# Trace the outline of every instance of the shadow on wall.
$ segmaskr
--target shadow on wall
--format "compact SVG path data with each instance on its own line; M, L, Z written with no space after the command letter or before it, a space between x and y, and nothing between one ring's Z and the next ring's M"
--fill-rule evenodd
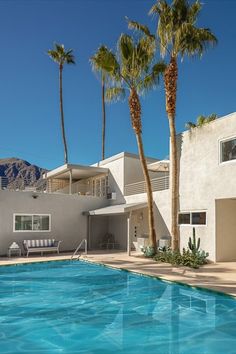
M113 204L121 204L126 202L125 198L124 197L123 193L117 183L111 172L109 172L108 178L109 180L110 192L115 192L116 194L116 199L114 200L110 200L110 203Z
M92 250L96 249L100 249L100 245L105 234L106 235L107 234L109 230L108 231L109 224L109 220L108 216L104 216L100 215L102 216L92 216L91 219L90 239L89 242L89 249L93 249Z
M156 233L157 240L164 236L170 236L170 232L167 225L160 212L155 203L154 206L154 214Z

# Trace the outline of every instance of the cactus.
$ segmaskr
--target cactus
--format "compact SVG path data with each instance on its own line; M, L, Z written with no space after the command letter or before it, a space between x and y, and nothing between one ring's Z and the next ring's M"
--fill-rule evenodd
M200 239L199 237L196 243L195 227L194 229L193 227L193 235L191 240L191 237L189 237L189 239L188 246L192 253L195 254L199 251L200 247Z

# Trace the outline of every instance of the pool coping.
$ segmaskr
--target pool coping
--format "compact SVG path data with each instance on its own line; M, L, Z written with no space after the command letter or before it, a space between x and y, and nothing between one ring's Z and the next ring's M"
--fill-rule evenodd
M168 283L172 283L190 288L200 290L206 292L214 293L219 295L228 297L232 298L236 301L236 295L233 295L222 291L216 290L201 286L193 285L191 285L187 283L175 280L170 280L164 277L140 272L141 271L130 270L126 268L121 268L117 267L101 262L89 260L81 258L82 259L80 259L76 261L88 262L86 263L96 264L104 267L122 271L128 272L132 274L144 277L152 278Z
M80 261L86 263L94 264L108 268L112 269L117 270L128 272L135 275L152 278L165 282L179 285L187 287L193 289L200 290L206 292L214 293L219 295L228 297L232 299L236 300L236 295L228 293L224 291L218 290L213 289L206 286L194 285L188 283L188 282L170 279L164 276L152 274L148 274L144 272L132 269L132 270L125 267L116 266L109 264L104 261L95 260L91 259L88 259L86 255L85 256L81 255L78 259L71 259L71 256L63 256L63 258L57 259L59 258L51 259L44 259L26 260L22 262L18 262L16 261L12 263L8 264L1 264L0 262L0 267L20 266L30 264L36 264L54 262L58 262L69 261L76 262ZM179 267L182 269L190 269L187 267Z

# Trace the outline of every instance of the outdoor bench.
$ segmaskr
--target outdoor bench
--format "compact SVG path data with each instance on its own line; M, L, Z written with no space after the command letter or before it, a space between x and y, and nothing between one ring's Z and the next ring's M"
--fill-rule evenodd
M54 239L42 239L40 240L24 240L23 242L23 246L26 253L27 258L30 252L31 253L41 253L42 256L44 252L52 252L54 251L58 253L59 255L59 249L60 243L63 241L58 241Z

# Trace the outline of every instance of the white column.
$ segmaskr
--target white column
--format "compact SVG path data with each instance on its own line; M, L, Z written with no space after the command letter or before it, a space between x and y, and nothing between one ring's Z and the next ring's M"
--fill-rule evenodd
M127 220L127 255L130 256L131 254L131 212L130 212L128 217Z
M72 170L69 170L69 194L72 194Z
M88 215L88 233L87 237L88 245L88 249L91 249L91 215Z

